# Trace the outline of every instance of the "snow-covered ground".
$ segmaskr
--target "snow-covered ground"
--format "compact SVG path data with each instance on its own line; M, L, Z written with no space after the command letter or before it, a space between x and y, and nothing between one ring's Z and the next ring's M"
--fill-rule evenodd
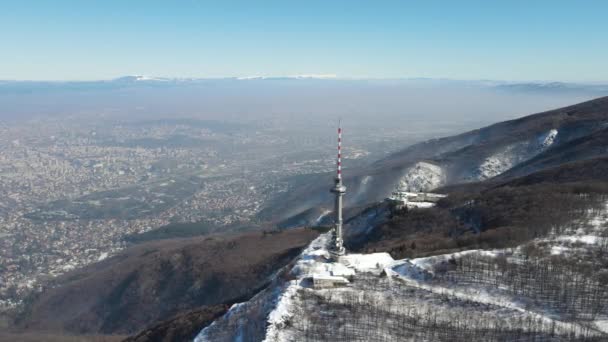
M608 246L608 202L599 210L590 209L587 213L587 216L581 220L574 222L571 226L560 233L553 233L544 238L536 239L536 244L543 248L548 248L552 255L568 255L581 257L593 250L594 247L603 246Z
M409 168L400 180L398 188L407 191L416 192L427 191L438 187L446 183L446 175L444 171L440 166L426 162L419 162Z
M562 317L551 308L546 306L536 298L528 298L513 294L500 286L448 281L437 274L448 272L463 258L477 257L502 260L516 264L523 261L522 248L498 250L473 250L408 260L393 260L388 254L380 253L367 255L355 254L342 257L338 263L331 262L327 251L324 247L328 236L319 238L304 254L294 269L295 280L288 286L268 320L269 324L265 341L292 341L302 337L302 329L315 322L300 323L295 321L307 315L307 303L311 296L317 296L337 309L341 303L352 303L353 296L359 300L355 303L364 303L363 296L372 296L368 300L377 305L386 305L390 302L397 303L407 297L407 292L401 293L399 299L391 297L392 287L398 287L391 279L407 287L425 291L428 295L417 294L415 298L407 298L408 303L417 303L421 308L433 304L439 298L451 298L452 303L449 308L445 308L447 317L469 303L476 303L483 306L472 310L486 321L496 319L497 324L512 325L515 330L522 321L541 322L533 328L521 327L531 334L553 334L565 336L572 334L579 336L600 336L604 333L608 334L608 318L601 315L594 321L578 321ZM608 221L606 210L597 212L590 212L590 216L569 233L538 239L534 242L543 245L553 251L562 249L574 253L583 248L606 244L606 238L601 235ZM343 275L352 281L347 287L321 290L309 288L303 280L314 275ZM395 336L386 332L385 341L395 340ZM367 286L362 290L359 283L364 278ZM418 337L411 337L413 342Z
M455 253L408 260L396 261L390 269L385 271L390 275L418 288L465 300L507 308L531 315L559 328L564 332L569 331L575 331L581 333L589 333L589 325L594 326L597 331L590 334L608 333L608 313L605 309L599 312L596 318L590 321L581 314L582 321L575 321L567 317L563 318L553 309L544 305L542 300L533 296L528 298L512 294L500 285L476 284L469 282L462 284L452 281L434 279L436 272L448 272L452 266L454 269L463 257L478 257L490 259L495 259L501 258L503 263L522 264L526 257L523 252L524 245L514 249L492 250L471 250ZM571 228L563 230L560 234L552 234L546 237L536 239L525 246L535 245L537 249L536 255L549 259L557 255L564 256L569 260L596 265L598 273L605 261L598 260L598 255L604 255L608 244L608 202L603 210L588 210L588 216L580 221L573 223Z
M499 175L516 165L529 159L548 149L554 143L558 133L557 129L552 129L547 132L537 137L531 141L518 143L507 146L484 159L477 169L473 173L472 178L475 180L485 180Z
M302 337L303 324L298 321L306 318L301 315L307 315L306 303L314 294L335 305L351 303L354 295L360 303L365 302L364 297L376 305L388 305L396 300L407 300L408 305L415 303L423 308L441 298L452 298L453 302L450 307L443 310L460 310L457 305L467 305L472 302L482 306L478 314L486 320L493 315L503 324L505 320L516 326L516 322L527 319L542 323L531 332L563 335L575 333L581 336L600 334L579 323L565 321L549 311L545 312L526 301L506 293L500 289L479 285L463 284L444 282L437 283L434 279L434 273L466 256L480 256L494 258L513 254L514 250L473 250L443 255L407 260L395 260L386 253L362 254L351 254L340 258L339 262L332 262L325 247L330 235L324 235L315 240L303 254L291 273L295 278L285 288L273 311L268 315L268 325L264 342L295 341ZM306 280L314 276L342 276L347 277L354 282L346 287L318 290L312 289ZM391 278L408 287L424 291L429 295L417 294L415 298L393 298L391 286ZM367 283L378 281L362 290L358 282L361 277ZM606 327L605 321L596 321L597 328ZM584 235L580 240L589 242L597 241ZM558 240L571 241L579 241L578 238L567 238L563 237ZM394 340L387 331L386 341ZM406 297L412 291L401 294ZM413 334L412 341L418 340ZM389 309L397 312L401 309ZM331 312L324 311L328 316Z
M497 153L486 158L480 165L474 174L475 180L483 180L491 178L496 176L506 171L512 167L517 163L518 157L518 153L514 153L515 146L507 146L504 150Z
M517 311L552 324L561 329L561 333L565 334L572 331L583 333L586 329L582 325L557 320L545 314L529 310L527 308L529 304L516 297L507 295L498 289L482 286L474 286L467 284L462 285L450 283L438 284L427 280L432 279L432 271L441 263L451 259L457 261L462 256L467 255L478 254L493 257L501 253L501 251L492 251L473 250L465 252L443 255L434 257L409 260L405 260L391 268L387 270L388 275L395 277L403 281L408 285L446 296L487 305L491 305Z
M608 207L589 211L588 216L567 229L516 248L492 250L472 250L414 259L394 260L388 253L348 254L334 261L327 250L330 234L321 235L305 249L285 276L248 302L233 306L226 315L202 331L195 341L231 341L262 340L268 342L291 341L327 341L331 336L360 341L433 341L463 334L477 341L486 331L494 331L503 341L517 335L522 341L534 338L541 340L569 340L572 336L608 338L608 316L604 310L595 316L565 317L543 298L536 298L533 291L529 296L519 294L510 287L509 282L501 282L499 264L512 264L511 270L526 266L526 249L531 244L536 245L536 252L550 260L566 252L577 260L596 257L596 251L607 243ZM349 280L346 285L332 288L314 288L311 279L315 277L326 278L336 277ZM471 268L458 269L471 260L495 266L486 267L479 279L470 279Z
M388 253L360 254L351 254L341 257L338 262L333 261L327 248L331 236L329 232L320 236L306 248L293 268L291 274L294 278L286 287L275 308L268 316L268 326L264 342L279 341L290 341L294 340L289 330L284 328L293 317L299 291L311 286L310 281L311 277L338 277L351 278L355 276L357 272L365 272L380 273L395 262Z
M317 225L321 224L321 223L326 216L332 212L331 210L323 210L321 214L319 216L315 221L316 226Z

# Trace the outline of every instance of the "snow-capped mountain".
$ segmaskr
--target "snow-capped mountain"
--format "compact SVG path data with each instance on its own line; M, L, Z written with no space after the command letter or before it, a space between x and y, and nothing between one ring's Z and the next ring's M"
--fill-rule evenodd
M22 89L26 87L31 90L36 90L41 87L46 88L73 90L82 87L90 88L96 85L121 84L136 83L140 84L161 82L179 85L213 82L240 81L264 81L281 80L338 81L350 83L361 83L366 84L370 83L379 84L422 86L455 86L463 88L478 88L504 92L556 94L573 93L586 94L592 96L601 96L608 93L608 85L591 83L587 84L579 83L553 82L509 82L497 80L469 80L421 78L372 79L352 77L342 77L338 75L329 73L313 74L273 75L250 75L223 77L165 77L146 75L130 75L122 76L111 79L60 81L18 80L0 80L0 90L8 90L14 88Z
M237 80L264 80L295 79L338 79L338 76L334 74L304 74L300 75L278 76L244 76L236 77Z
M129 75L131 76L126 76L118 78L112 80L110 81L117 82L123 82L127 83L132 82L141 82L152 81L165 82L178 80L180 79L163 78L159 77L155 77L140 75Z

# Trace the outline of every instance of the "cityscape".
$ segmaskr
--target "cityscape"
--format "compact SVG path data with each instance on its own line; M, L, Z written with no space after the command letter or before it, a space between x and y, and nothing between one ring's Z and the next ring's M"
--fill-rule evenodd
M129 245L129 237L175 223L191 223L203 221L216 229L247 223L254 219L268 200L286 191L297 176L328 172L334 167L334 157L329 150L314 149L314 139L310 139L311 148L290 149L292 137L274 128L251 131L249 127L221 125L195 120L159 120L135 123L115 121L50 120L4 123L0 129L0 310L16 309L28 295L41 290L57 276L111 256ZM371 152L351 145L344 155L350 165L365 163Z

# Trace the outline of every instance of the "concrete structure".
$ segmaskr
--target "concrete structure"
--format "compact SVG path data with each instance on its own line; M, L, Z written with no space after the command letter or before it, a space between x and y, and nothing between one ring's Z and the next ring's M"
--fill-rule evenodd
M392 205L393 209L399 210L405 208L425 208L433 206L437 202L441 199L446 197L446 195L441 194L418 192L410 192L397 190L397 191L392 192L391 196L385 199Z
M312 283L314 289L323 289L336 287L341 286L346 286L350 282L346 278L338 276L317 275L312 277Z
M334 186L330 191L335 194L335 204L334 208L335 222L335 226L332 232L332 239L330 248L330 252L335 256L340 256L345 254L345 250L343 244L343 234L342 229L343 223L342 212L343 200L342 198L346 191L346 187L342 184L341 165L341 136L342 132L341 127L339 123L338 132L338 144L337 167L337 172Z
M433 193L423 192L410 192L397 190L392 193L388 200L394 201L398 201L406 203L409 202L430 202L435 203L441 199L446 197L446 195Z

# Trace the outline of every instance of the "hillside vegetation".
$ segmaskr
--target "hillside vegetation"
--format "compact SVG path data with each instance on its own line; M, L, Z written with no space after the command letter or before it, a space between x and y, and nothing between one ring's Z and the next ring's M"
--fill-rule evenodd
M270 234L262 232L158 241L139 245L109 259L78 271L73 272L57 280L57 286L46 290L31 302L19 321L18 326L29 331L44 330L77 333L125 334L134 333L152 323L168 319L179 313L200 307L221 304L229 304L247 299L266 285L278 269L290 262L319 233L306 229L296 229Z

